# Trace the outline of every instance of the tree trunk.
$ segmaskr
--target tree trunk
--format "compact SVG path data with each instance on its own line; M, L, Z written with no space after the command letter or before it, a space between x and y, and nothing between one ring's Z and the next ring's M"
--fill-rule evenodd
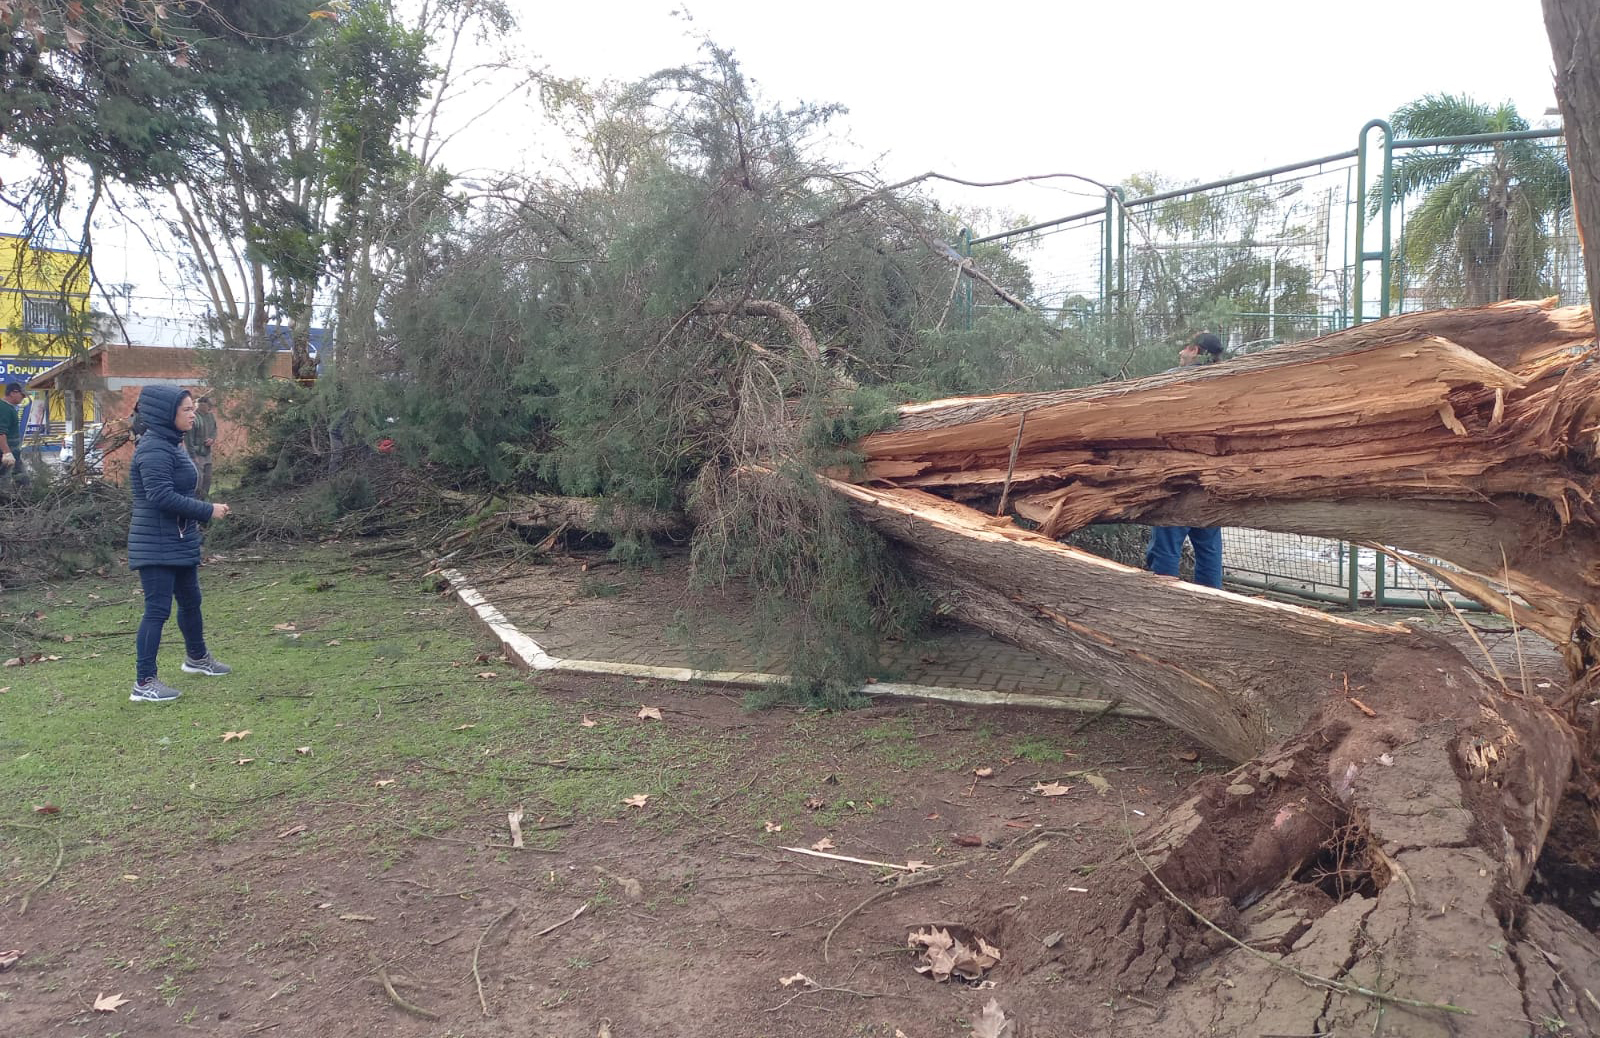
M1138 841L1139 853L1092 875L1090 924L1048 950L1029 938L1085 916L1084 895L1067 891L1035 897L978 925L1023 954L1010 967L1020 976L1056 974L1069 987L1091 978L1146 999L1161 999L1152 1019L1076 1021L1081 1032L1184 1036L1205 1034L1502 1036L1535 1033L1556 1019L1570 1027L1548 1033L1597 1033L1600 1009L1585 996L1600 994L1600 941L1550 905L1527 905L1520 896L1550 825L1573 758L1572 730L1536 700L1507 697L1470 669L1427 652L1400 650L1375 668L1364 699L1376 716L1357 714L1330 700L1299 737L1226 775L1202 781L1191 799ZM1254 957L1203 925L1190 908L1277 963ZM1035 1011L1049 1018L1048 996Z
M1464 567L1449 579L1561 646L1575 676L1592 678L1600 623L1600 510L1594 497L1600 381L1589 309L1505 302L1472 310L1406 315L1229 364L1085 390L941 401L902 408L898 424L855 445L866 458L861 484L832 483L856 513L904 551L910 567L954 616L1072 667L1235 760L1255 759L1201 787L1122 864L1089 879L1091 896L1064 890L996 911L978 927L1014 949L1013 976L1096 979L1149 1000L1152 1019L1073 1020L1084 1033L1341 1035L1380 1033L1501 1036L1552 1026L1600 1028L1599 941L1560 911L1522 897L1580 751L1573 727L1540 699L1490 681L1457 648L1398 626L1350 620L1156 577L1064 546L1052 538L1096 519L1235 524L1402 544ZM993 503L1009 492L1038 533L958 502ZM1050 984L1040 984L1034 1022L1051 1034ZM1274 961L1250 955L1197 920L1197 913ZM1046 948L1037 936L1077 925Z
M1595 337L1588 307L1553 309L1551 301L1403 315L1229 363L1081 390L948 400L903 407L898 424L855 445L866 458L863 481L924 490L959 500L989 503L1008 493L1015 511L1053 538L1095 521L1168 521L1211 516L1241 525L1384 541L1449 561L1467 573L1445 576L1476 596L1497 584L1522 597L1517 619L1563 647L1575 672L1595 667L1600 633L1600 507L1593 490L1600 463L1600 365L1582 361ZM1545 537L1538 542L1516 525L1530 520Z
M1571 178L1575 219L1578 228L1591 305L1600 313L1600 243L1589 249L1584 234L1585 223L1600 221L1600 7L1590 0L1543 0L1544 17L1553 52L1557 97L1562 116Z
M950 613L1005 640L1064 663L1234 760L1246 760L1299 731L1333 693L1360 697L1387 656L1423 645L1453 666L1466 666L1456 650L1395 625L1368 623L1152 576L928 494L903 490L882 490L832 483L861 519L907 550L907 562Z

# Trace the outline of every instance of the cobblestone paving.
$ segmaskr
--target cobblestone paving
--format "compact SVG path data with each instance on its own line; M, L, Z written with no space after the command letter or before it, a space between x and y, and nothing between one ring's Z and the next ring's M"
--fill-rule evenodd
M781 671L782 663L761 649L761 605L741 587L718 593L687 591L687 560L670 557L658 568L644 572L580 557L554 558L547 564L521 568L512 576L497 576L493 566L468 571L467 577L507 618L554 657L724 671ZM918 641L888 645L880 659L879 680L925 685L1102 699L1104 691L1057 664L965 627L949 625Z

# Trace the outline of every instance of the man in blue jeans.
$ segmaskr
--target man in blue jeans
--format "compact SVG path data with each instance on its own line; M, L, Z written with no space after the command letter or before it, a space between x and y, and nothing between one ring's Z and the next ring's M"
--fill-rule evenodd
M1154 526L1146 554L1147 567L1157 574L1176 577L1179 573L1183 545L1186 537L1192 545L1195 559L1194 583L1221 589L1222 585L1222 535L1219 527ZM1180 367L1207 365L1220 361L1223 347L1219 337L1210 333L1198 333L1180 353Z

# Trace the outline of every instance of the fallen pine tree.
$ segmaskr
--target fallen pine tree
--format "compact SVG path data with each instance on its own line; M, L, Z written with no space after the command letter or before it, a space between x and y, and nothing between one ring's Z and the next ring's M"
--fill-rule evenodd
M1558 1020L1600 1032L1600 940L1553 905L1531 905L1522 895L1591 731L1574 705L1594 685L1600 651L1600 515L1594 494L1600 431L1600 376L1589 309L1509 303L1394 318L1228 364L1083 390L937 401L903 408L897 424L856 444L866 462L853 481L829 481L859 516L898 546L906 564L954 616L1078 670L1244 765L1222 780L1203 782L1187 805L1130 850L1140 864L1098 894L1102 914L1087 931L1047 949L1022 936L1049 931L1066 901L1037 900L986 919L989 928L1033 949L1010 969L1104 975L1145 997L1182 980L1147 1033L1372 1034L1380 1015L1396 1034L1506 1035ZM1103 520L1235 524L1394 545L1450 564L1418 560L1443 580L1553 642L1570 668L1572 690L1550 702L1514 691L1443 640L1393 625L1357 621L1157 578L1061 545L1054 538Z

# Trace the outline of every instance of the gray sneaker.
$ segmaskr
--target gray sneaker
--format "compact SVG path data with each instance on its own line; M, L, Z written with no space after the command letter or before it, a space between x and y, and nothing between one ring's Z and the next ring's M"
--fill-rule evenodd
M204 658L198 659L186 658L180 668L185 672L213 676L222 676L231 673L231 667L215 659L209 652Z
M129 698L131 702L165 703L174 701L182 695L180 691L165 684L154 676L134 684Z

